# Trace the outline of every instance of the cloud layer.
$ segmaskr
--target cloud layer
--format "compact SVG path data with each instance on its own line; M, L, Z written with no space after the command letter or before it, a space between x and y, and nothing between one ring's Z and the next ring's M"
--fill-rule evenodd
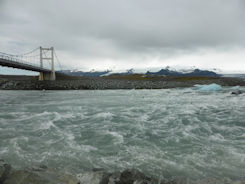
M63 65L74 67L92 68L95 67L99 68L114 67L120 68L135 67L154 67L174 64L179 65L192 65L208 67L221 67L226 66L226 69L237 69L225 57L210 61L210 57L214 58L223 54L227 54L237 62L241 62L239 68L244 66L242 62L245 43L245 2L242 0L214 0L210 1L196 0L111 0L71 0L67 1L51 0L36 1L30 0L0 0L0 49L9 52L19 52L29 50L40 45L47 46L54 46L59 53ZM199 58L206 58L206 60L195 61L189 60L195 56L199 56ZM183 60L179 59L183 56Z

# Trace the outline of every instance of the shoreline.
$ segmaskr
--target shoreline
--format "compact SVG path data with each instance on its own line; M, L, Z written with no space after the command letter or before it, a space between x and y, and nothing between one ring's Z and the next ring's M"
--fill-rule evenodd
M157 77L149 77L145 78L136 76L123 76L91 77L57 77L57 81L38 81L36 76L8 76L0 75L0 90L105 90L128 89L166 89L173 88L192 87L196 84L210 84L214 83L218 84L222 86L245 86L245 80L237 78L213 77Z
M95 168L90 171L82 171L76 174L67 172L68 171L62 171L55 168L50 168L45 165L32 166L27 168L20 169L16 169L2 160L0 162L0 184L25 184L29 183L42 184L97 184L215 184L244 184L245 181L242 177L238 179L232 179L227 177L219 178L212 177L208 178L193 179L181 177L177 177L169 179L163 177L159 178L155 178L147 175L136 169L127 169L120 171L109 172L101 168Z

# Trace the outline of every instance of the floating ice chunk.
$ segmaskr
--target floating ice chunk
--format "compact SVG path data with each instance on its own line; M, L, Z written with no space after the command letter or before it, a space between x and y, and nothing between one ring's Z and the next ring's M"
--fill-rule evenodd
M234 90L240 90L240 86L235 86L230 89Z
M221 86L217 84L213 83L214 84L204 85L197 85L199 84L195 85L195 89L199 90L200 91L221 91L222 90L222 86Z

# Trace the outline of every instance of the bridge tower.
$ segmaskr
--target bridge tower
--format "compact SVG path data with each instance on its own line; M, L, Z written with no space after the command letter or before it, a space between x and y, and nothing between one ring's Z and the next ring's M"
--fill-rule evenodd
M44 48L40 47L40 67L43 68L43 61L48 60L46 61L51 61L51 73L47 73L41 72L40 71L39 80L43 81L44 80L54 80L56 79L54 67L54 49L53 47L49 48Z

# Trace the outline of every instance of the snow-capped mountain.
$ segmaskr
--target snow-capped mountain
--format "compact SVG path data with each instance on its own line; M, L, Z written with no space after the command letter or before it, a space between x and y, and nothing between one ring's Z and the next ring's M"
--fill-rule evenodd
M100 71L92 70L87 72L79 70L63 70L59 72L61 72L69 75L76 76L94 76L96 77L114 75L112 74L123 75L127 75L136 74L134 73L142 74L158 76L203 76L215 77L220 76L220 75L215 72L214 71L215 69L212 71L206 70L201 70L194 67L190 68L186 68L177 70L168 66L163 69L161 69L153 71L147 70L149 71L138 71L132 68L125 71L121 70L120 72L119 70L115 71L110 70Z
M64 73L68 75L75 76L93 76L97 77L105 75L109 73L110 71L111 70L102 71L98 71L92 70L87 72L79 70L60 70L62 71L58 71Z

